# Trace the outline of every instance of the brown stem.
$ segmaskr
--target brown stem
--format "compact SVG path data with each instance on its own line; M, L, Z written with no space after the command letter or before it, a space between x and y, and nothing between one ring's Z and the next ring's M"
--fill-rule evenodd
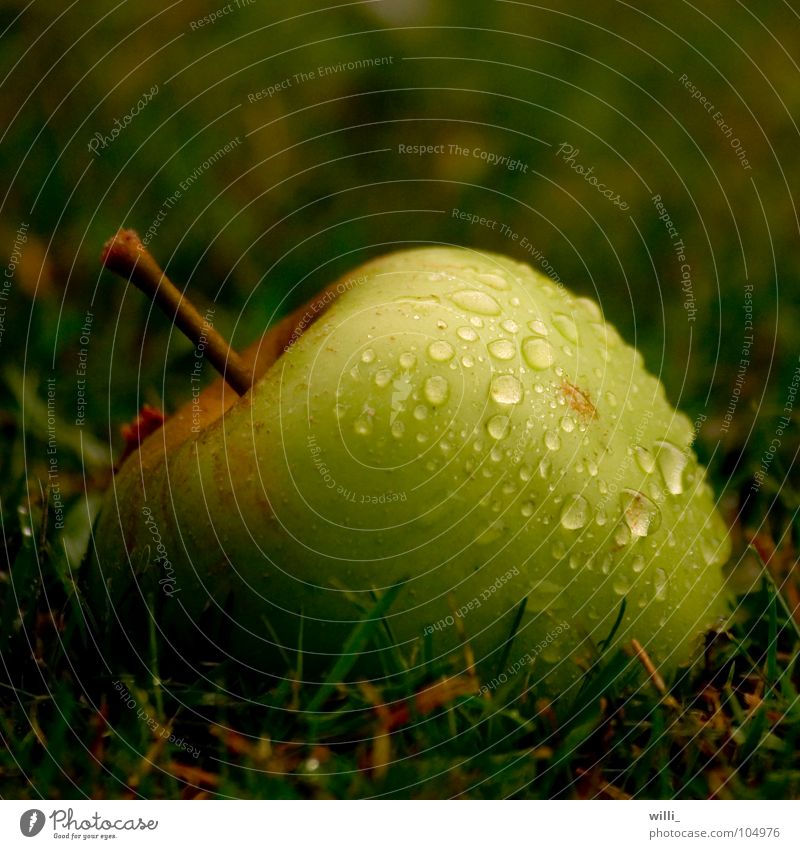
M105 244L100 260L104 266L132 283L154 301L184 334L196 345L202 340L205 345L205 354L227 383L241 396L253 386L254 376L237 353L220 333L216 331L169 279L144 245L135 230L121 230Z

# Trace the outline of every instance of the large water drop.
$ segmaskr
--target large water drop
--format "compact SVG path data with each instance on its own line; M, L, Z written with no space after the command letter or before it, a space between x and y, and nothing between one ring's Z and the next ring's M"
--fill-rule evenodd
M443 340L436 340L427 347L428 355L433 362L447 362L453 357L455 352L452 346L447 342Z
M622 507L624 520L632 535L636 537L645 537L657 530L661 522L661 512L657 505L643 493L625 488L620 495L620 502Z
M582 527L586 524L589 514L589 504L583 496L577 494L573 494L566 499L560 517L561 525L565 528L571 530L575 530Z
M436 375L426 379L423 390L426 400L434 407L440 406L447 401L449 394L449 385L447 380L443 376Z
M521 383L515 376L506 374L496 376L492 379L490 391L492 399L499 404L508 405L513 405L519 403L523 396L523 388Z
M667 441L661 441L656 443L658 451L657 458L658 466L667 488L672 495L680 495L684 490L683 474L688 462L688 455L673 444Z
M530 367L538 370L542 370L550 367L553 362L553 352L551 347L546 339L540 338L528 337L523 341L522 348L523 356Z
M501 311L500 307L496 300L491 296L483 292L476 290L464 290L454 293L449 297L455 304L463 309L480 315L493 316L499 315Z

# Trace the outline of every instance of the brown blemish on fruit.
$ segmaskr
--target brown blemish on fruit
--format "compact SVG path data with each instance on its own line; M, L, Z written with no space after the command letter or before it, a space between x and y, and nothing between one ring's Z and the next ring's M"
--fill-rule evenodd
M587 392L566 380L561 383L561 389L565 399L571 408L577 412L582 418L587 419L597 418L597 411Z

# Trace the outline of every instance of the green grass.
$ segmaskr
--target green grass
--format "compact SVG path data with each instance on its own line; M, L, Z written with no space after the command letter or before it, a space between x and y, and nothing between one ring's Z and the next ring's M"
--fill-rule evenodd
M477 676L463 673L465 658L455 658L451 667L427 664L410 671L394 666L391 687L351 680L352 659L362 647L390 642L380 615L393 599L385 595L358 625L321 686L309 686L292 679L255 679L224 663L208 663L190 678L163 655L153 629L137 660L107 645L97 646L81 600L79 566L93 512L76 496L63 530L56 530L46 494L26 492L22 480L3 489L1 530L6 543L0 574L2 684L0 688L0 785L3 797L186 798L210 796L246 798L460 797L479 798L797 798L800 794L800 706L797 663L800 635L790 612L798 587L788 525L775 552L763 528L754 547L739 549L749 591L742 594L728 631L708 635L704 656L695 669L661 691L632 651L603 652L572 693L550 703L530 689L531 672L523 670L483 696ZM757 552L771 553L766 565Z

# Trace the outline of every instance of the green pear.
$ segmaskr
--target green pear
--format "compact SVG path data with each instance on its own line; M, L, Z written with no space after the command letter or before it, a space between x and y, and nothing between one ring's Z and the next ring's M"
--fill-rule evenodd
M670 407L660 382L646 371L641 358L603 318L597 305L510 258L466 249L437 247L400 251L367 263L330 287L308 307L293 314L245 355L259 379L242 398L218 382L149 437L119 470L98 522L93 576L95 597L118 609L132 596L158 600L158 624L164 634L191 648L205 635L204 617L217 617L227 624L216 636L226 653L273 672L279 655L294 664L301 650L306 678L335 660L347 636L383 595L402 585L384 616L387 638L409 666L434 658L476 663L488 687L522 669L543 693L565 689L593 660L626 604L613 641L620 646L636 638L665 674L696 659L703 635L727 613L722 567L729 554L729 541L705 476L692 451L693 430L687 418ZM379 674L381 651L371 643L355 665L364 675Z

